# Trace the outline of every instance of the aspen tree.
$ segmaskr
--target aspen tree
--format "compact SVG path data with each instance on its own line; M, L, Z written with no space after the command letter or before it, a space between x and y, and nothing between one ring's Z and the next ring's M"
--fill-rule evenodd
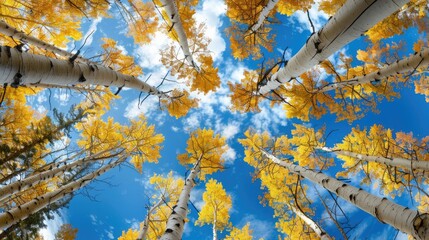
M356 1L348 0L325 25L321 30L311 36L297 54L294 55L288 62L286 66L280 69L274 74L270 78L266 84L259 89L260 94L265 94L276 89L282 84L287 82L297 77L331 55L345 45L362 35L366 31L380 21L392 14L409 1L405 0L395 1L386 0L380 1L364 1L362 0Z
M272 46L275 35L271 33L273 20L271 20L276 12L290 16L295 12L299 10L306 11L310 8L313 3L312 0L299 1L291 0L282 1L274 0L259 1L249 0L226 0L227 8L227 16L232 20L232 26L228 27L227 32L230 36L231 46L230 45L234 57L241 60L251 56L255 59L262 57L261 50L262 47L272 52L273 47Z
M27 43L40 48L46 51L52 52L58 55L66 57L70 59L71 58L76 58L76 60L87 64L94 64L94 62L92 62L80 56L79 56L77 52L76 55L50 44L32 36L30 36L19 30L9 25L5 22L0 20L0 33L1 33L9 37L17 40L21 42Z
M187 38L184 27L182 24L181 16L179 13L177 5L176 0L159 0L163 9L166 13L167 18L170 24L169 29L173 29L178 39L177 39L184 54L186 60L195 70L199 72L201 71L199 67L195 61L189 47Z
M306 168L288 161L283 161L279 159L265 150L266 145L259 145L262 143L258 135L251 135L248 131L245 135L249 138L240 141L246 148L245 152L246 156L245 160L252 164L268 165L272 164L286 168L292 173L300 176L328 190L377 218L381 222L386 223L418 239L427 239L429 233L428 229L429 227L428 214L420 214L418 211L410 209L394 203L386 199L372 195L361 189L356 188L320 172L312 170Z
M160 239L166 240L169 239L181 239L183 233L184 225L188 209L188 203L191 191L196 184L197 179L204 180L206 175L213 173L221 169L224 161L222 155L226 152L227 148L225 143L225 139L214 133L213 130L197 129L196 131L192 132L187 142L187 153L181 154L178 157L180 163L184 165L192 164L193 166L188 177L186 179L184 187L176 204L173 208L173 210L167 221L167 227L163 235Z
M70 64L68 60L61 60L19 51L17 49L6 47L0 47L0 84L9 84L14 87L22 85L35 86L39 83L62 85L84 84L88 84L123 87L128 87L154 95L161 97L169 97L166 94L140 80L135 77L122 74L101 65L91 65L79 63Z
M206 190L203 194L203 198L204 204L202 208L198 214L198 219L196 222L197 225L212 224L213 240L218 240L217 231L221 231L229 225L229 211L232 206L232 201L231 196L227 194L223 188L222 183L218 183L215 179L210 179L206 184Z
M159 228L165 231L166 225L166 219L159 219L159 215L163 212L165 208L161 209L161 206L171 206L176 203L179 196L180 192L184 185L184 181L181 179L176 179L173 175L172 170L166 177L156 174L155 174L150 178L149 182L154 186L156 193L152 197L152 199L156 199L157 202L151 206L148 210L146 217L139 232L138 239L158 239L161 235L162 231L155 231L155 228Z
M63 186L56 190L45 194L31 201L0 214L0 227L5 228L25 219L31 214L36 212L50 204L55 202L81 188L89 183L97 177L124 161L127 158L125 157L120 158L120 159L108 164L93 172L86 175L81 178Z
M46 180L50 179L58 175L62 174L75 168L80 168L87 164L88 162L100 160L105 160L107 157L98 157L102 153L97 153L97 154L82 158L71 163L63 162L55 164L48 170L38 173L34 174L23 179L19 180L0 188L0 203L4 199L19 191L23 191ZM108 157L114 157L113 155Z

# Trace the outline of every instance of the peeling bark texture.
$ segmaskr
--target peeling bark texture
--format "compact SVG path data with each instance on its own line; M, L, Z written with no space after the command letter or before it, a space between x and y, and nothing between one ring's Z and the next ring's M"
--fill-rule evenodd
M148 212L144 222L143 227L140 231L138 236L137 240L145 240L146 238L149 227L150 217L153 212L160 206L164 203L164 199L161 198L155 205L150 208Z
M286 168L290 171L303 177L312 182L317 184L356 206L375 217L382 223L386 223L412 236L417 239L429 239L429 214L425 213L421 214L418 211L407 208L390 201L385 198L381 198L373 195L363 190L344 183L334 178L328 176L320 172L316 172L302 167L286 161L282 161L271 154L262 149L261 152L274 163Z
M400 167L406 169L412 169L425 170L429 170L429 162L427 161L410 160L410 159L399 158L393 157L394 158L389 158L381 156L375 156L364 154L355 153L355 152L346 151L338 149L333 149L326 147L320 148L320 149L327 152L331 152L337 155L341 155L355 158L359 160L370 162L375 162L388 165L389 166L396 167Z
M71 193L81 188L89 183L94 179L122 162L127 158L124 157L119 160L104 166L94 172L90 173L79 179L63 186L58 189L38 197L26 203L4 212L0 214L0 229L4 229L16 223L25 219L30 216L30 215L59 200Z
M4 34L23 43L28 43L32 45L40 48L68 58L71 59L76 58L77 61L88 64L94 64L96 63L92 62L85 58L78 56L77 57L73 54L69 52L54 46L54 45L47 43L36 38L28 35L23 32L16 29L4 22L0 20L0 33Z
M329 236L327 234L318 224L308 217L300 210L292 206L289 206L292 211L301 219L319 236L321 240L330 240Z
M373 26L399 9L410 0L348 0L338 11L325 25L321 30L310 36L305 45L288 61L287 65L271 76L267 84L261 87L259 91L262 95L278 88L281 84L289 81L297 77L334 53L344 46L363 34Z
M271 11L276 5L279 1L280 0L269 0L267 5L262 9L259 15L257 22L253 25L251 27L249 30L252 32L257 32L259 29L263 24L263 23L270 13Z
M11 197L14 193L23 191L29 188L42 182L64 173L72 169L82 167L90 161L102 160L100 158L96 158L103 153L98 153L98 154L69 163L65 162L65 161L57 163L51 166L49 170L38 173L12 183L0 188L0 202L2 202L7 198Z
M332 90L349 86L354 86L381 80L382 79L399 73L403 73L408 71L412 71L420 67L426 67L429 63L429 49L425 49L420 52L416 53L412 56L395 62L374 72L370 73L366 75L354 78L340 82L330 83L315 90L314 93L322 92L326 92Z
M189 48L187 37L182 24L178 10L176 1L174 0L160 0L161 3L167 14L172 25L171 28L176 32L180 46L183 52L185 57L188 62L196 71L200 72L200 70L197 64L194 60Z
M22 85L29 86L38 86L39 83L44 84L49 84L67 86L78 84L124 87L130 88L163 98L170 98L167 94L151 86L135 77L122 74L102 65L95 64L71 63L69 61L56 59L20 51L14 48L1 46L0 49L0 84L9 84L13 87L17 87Z
M188 209L188 202L190 198L190 194L195 185L196 178L200 170L200 164L202 157L201 156L194 166L186 180L184 187L175 206L173 206L173 210L171 215L169 217L167 222L166 229L165 233L161 236L160 240L178 240L182 239L185 221L187 215Z

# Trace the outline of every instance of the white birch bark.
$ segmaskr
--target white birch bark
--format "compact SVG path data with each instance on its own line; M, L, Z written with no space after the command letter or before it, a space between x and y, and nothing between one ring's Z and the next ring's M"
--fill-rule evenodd
M216 226L217 222L217 216L216 212L217 210L218 209L214 208L214 217L212 229L213 233L213 240L217 240L218 239L217 236Z
M412 236L417 239L429 239L429 214L425 213L421 214L416 211L397 204L390 201L385 198L381 198L368 193L365 191L344 183L334 178L328 176L320 172L313 171L292 163L280 160L271 154L262 149L260 149L262 153L274 163L286 168L293 173L297 174L307 179L312 182L317 184L356 206L375 217L383 223L386 223Z
M420 67L426 67L429 63L429 47L411 56L395 62L374 72L372 72L363 76L353 78L340 82L330 83L326 85L314 90L314 93L322 92L326 92L332 90L349 86L354 86L368 83L388 77L396 74L414 70Z
M262 95L278 88L281 84L289 81L297 77L331 55L350 42L362 35L373 26L399 9L410 0L348 0L329 21L325 24L323 28L309 38L304 46L288 61L287 65L271 76L266 85L262 86L259 91Z
M321 240L330 240L329 236L327 234L318 224L308 217L300 210L292 206L289 206L290 209L301 219L319 236Z
M3 21L0 20L0 33L4 34L23 43L28 43L32 45L40 48L54 53L65 57L72 58L74 57L74 54L60 48L56 47L53 45L40 40L34 37L28 35L23 32L16 29L9 25ZM75 59L83 63L90 64L96 64L93 62L89 61L89 60L79 56Z
M162 6L165 10L175 32L176 32L180 46L184 54L185 58L188 62L196 71L200 72L200 69L197 64L194 60L189 48L187 37L182 24L178 10L177 4L175 0L160 0Z
M78 168L83 166L87 163L91 161L103 160L103 158L97 158L102 154L107 151L104 151L99 153L92 156L83 158L79 160L69 163L64 161L57 163L50 167L50 170L47 170L40 173L35 174L23 179L12 183L0 188L0 202L2 202L7 198L11 197L14 193L18 192L23 191L36 185L42 182L64 173L74 168Z
M95 64L73 63L73 64L66 60L61 60L19 51L16 49L2 46L0 49L0 84L6 83L16 87L20 85L35 86L39 84L49 84L65 86L78 84L126 87L158 96L162 98L170 98L167 94L133 76L124 75L109 68L102 65Z
M160 206L164 203L164 199L162 197L155 205L150 208L145 219L143 224L143 228L139 231L139 234L137 240L145 240L148 232L150 219L152 213Z
M97 170L93 172L88 174L81 178L75 181L65 185L54 191L47 193L28 202L12 209L4 212L0 214L0 229L4 229L14 224L27 218L32 214L53 203L61 199L65 196L81 188L89 183L94 179L119 164L126 159L125 157L114 162L104 166Z
M263 23L270 13L271 11L276 5L279 1L280 0L269 0L267 5L262 9L258 17L258 18L257 22L253 25L251 27L249 31L251 32L255 32L259 30Z
M338 149L334 149L326 147L323 147L318 149L320 149L327 152L331 152L337 155L341 155L355 158L359 160L370 162L375 162L388 165L388 166L405 168L406 169L410 169L429 170L429 162L427 161L409 160L411 159L399 158L395 157L389 158L381 156L374 156L366 154L362 154L344 150Z
M170 215L168 219L165 233L161 236L160 240L178 240L182 239L185 221L187 215L188 209L188 202L190 198L190 194L195 185L196 178L200 170L200 164L202 157L202 155L195 164L189 175L186 180L183 190L182 190L176 205L173 208L172 214Z

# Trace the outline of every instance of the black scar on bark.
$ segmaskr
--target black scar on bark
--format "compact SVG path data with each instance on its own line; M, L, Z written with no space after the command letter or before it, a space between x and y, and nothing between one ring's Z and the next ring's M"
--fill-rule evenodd
M22 76L23 75L19 72L17 72L13 78L13 82L10 85L11 87L16 88L20 85Z
M165 232L168 233L172 233L174 231L172 229L168 228L168 230L167 228Z
M80 77L79 76L78 82L85 82L86 80L86 79L83 75L82 73Z

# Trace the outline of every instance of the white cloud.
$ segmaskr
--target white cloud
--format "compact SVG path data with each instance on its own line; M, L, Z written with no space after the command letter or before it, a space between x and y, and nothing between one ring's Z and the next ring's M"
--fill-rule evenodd
M221 135L228 140L232 138L238 133L239 133L240 127L240 122L235 121L233 122L232 122L227 125L222 127L222 130Z
M102 21L102 17L99 17L92 21L92 22L89 28L82 39L82 43L86 40L85 46L87 47L91 45L93 41L93 35L94 37L96 30L97 32L97 25Z
M236 158L236 153L234 149L229 147L228 149L222 156L225 160L225 164L228 165L232 165L234 162Z
M60 209L60 214L54 213L54 218L49 220L45 219L44 222L46 225L46 227L39 230L40 235L42 236L44 240L53 240L55 239L55 235L62 225L66 222L64 219L66 215L66 214L65 210Z
M54 95L54 99L58 100L58 101L61 106L65 106L69 105L70 95L68 91L70 90L58 89L60 90L55 91Z
M197 22L205 22L207 27L205 33L206 37L210 37L211 41L208 47L209 50L212 54L214 61L221 60L222 53L225 49L226 45L219 30L222 25L222 21L221 20L222 16L226 13L226 6L224 1L216 0L205 0L202 5L202 8L197 10L195 16Z
M278 48L277 47L277 51L281 54L282 54L284 59L287 60L291 58L292 56L292 49L290 48L286 49L286 52L284 49Z
M136 99L132 101L132 102L128 104L125 110L124 116L130 119L132 119L136 118L140 115L143 114L147 117L152 117L154 112L160 112L159 105L159 99L155 97L149 96L139 107L139 99Z
M109 230L105 230L105 231L107 235L108 239L114 239L113 231L111 229Z
M250 227L253 231L253 239L258 239L262 238L267 239L273 239L274 228L274 224L268 221L261 220L257 219L254 215L247 215L240 221L239 226L244 226L245 224L250 223Z
M202 196L205 190L202 188L193 188L191 192L190 199L197 209L200 211L204 204L204 202L202 198ZM194 210L192 206L190 204L189 206L191 209L189 210Z
M90 214L89 216L91 220L91 224L94 225L103 225L104 223L100 220L99 220L97 216L93 214Z
M315 28L316 32L324 25L329 16L323 12L318 10L319 6L319 4L315 3L309 11L312 22ZM313 31L306 12L301 11L297 11L292 15L292 19L293 19L299 22L296 25L299 32L304 32L302 31L307 30L311 32Z
M160 50L167 47L170 40L167 36L160 31L157 31L155 35L152 38L150 44L139 45L139 46L135 51L135 55L139 56L138 60L139 65L146 71L156 71L162 68L162 72L166 73L166 69L162 66L161 59Z
M175 126L172 126L171 128L174 132L178 132L179 130L179 128Z
M281 105L277 105L272 108L266 100L260 104L261 111L258 113L252 115L251 119L252 127L259 131L269 131L267 132L273 131L276 133L278 130L278 126L287 126L287 121L285 113Z
M131 229L138 230L140 229L140 221L135 218L131 218L133 219L125 219L125 221L126 223L131 225Z

